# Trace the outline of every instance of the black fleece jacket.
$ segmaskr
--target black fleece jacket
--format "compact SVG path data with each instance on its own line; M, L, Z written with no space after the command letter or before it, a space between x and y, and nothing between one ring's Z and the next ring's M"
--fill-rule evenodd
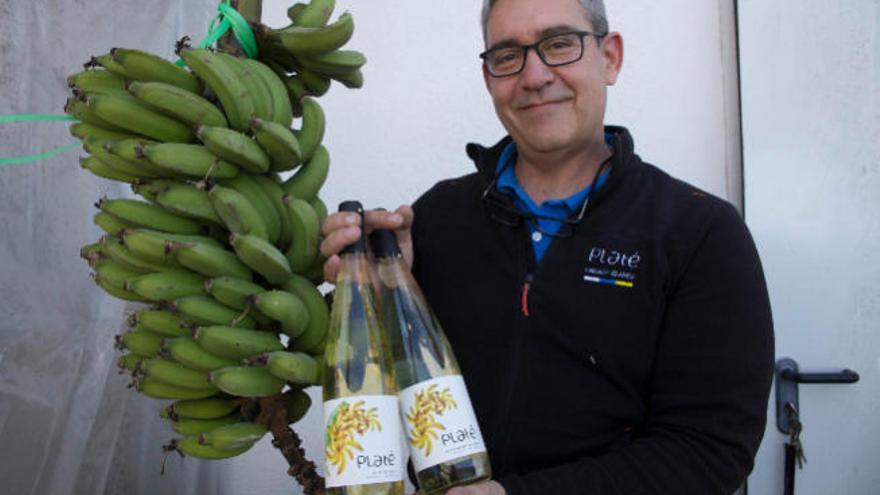
M467 148L479 172L438 183L415 203L413 270L457 354L487 445L495 477L511 495L590 494L657 494L730 495L750 472L764 431L774 355L771 316L764 277L756 249L743 220L731 205L672 177L634 155L632 139L625 128L608 127L614 138L613 168L606 184L593 195L585 216L572 237L553 240L540 264L536 264L526 225L508 226L494 220L480 197L492 180L499 154L509 138L488 149L473 144Z

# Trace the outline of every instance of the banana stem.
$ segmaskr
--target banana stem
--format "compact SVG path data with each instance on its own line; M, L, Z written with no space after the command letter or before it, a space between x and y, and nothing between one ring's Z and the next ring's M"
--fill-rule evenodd
M306 458L300 437L288 426L286 404L281 394L259 399L261 412L255 421L268 426L273 436L273 446L279 449L289 464L288 474L295 478L302 487L305 495L325 495L324 484L325 480L317 473L315 464Z
M234 8L251 24L252 28L260 24L262 9L262 0L231 0L230 5ZM222 51L238 56L246 56L244 51L231 31L222 37L218 42L218 48ZM254 30L259 33L259 28Z

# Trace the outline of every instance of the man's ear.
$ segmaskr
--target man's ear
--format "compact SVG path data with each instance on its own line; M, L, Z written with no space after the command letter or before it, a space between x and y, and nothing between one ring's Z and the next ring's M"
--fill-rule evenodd
M624 45L622 36L617 32L609 32L603 40L600 48L603 59L605 74L605 83L609 86L614 85L622 68L624 53Z

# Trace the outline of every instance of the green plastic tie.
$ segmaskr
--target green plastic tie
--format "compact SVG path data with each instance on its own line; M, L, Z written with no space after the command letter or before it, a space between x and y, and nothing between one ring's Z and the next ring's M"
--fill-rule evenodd
M0 157L0 165L9 165L33 162L49 158L66 152L79 146L79 143L73 143L42 153L17 157ZM19 122L67 121L76 121L77 119L71 116L63 115L29 114L0 115L0 124Z
M258 58L259 50L255 35L247 20L225 0L218 5L218 13L212 20L208 28L208 35L198 44L198 48L202 49L212 46L231 28L236 39L248 57L254 59ZM184 60L179 60L175 63L181 67L185 65Z

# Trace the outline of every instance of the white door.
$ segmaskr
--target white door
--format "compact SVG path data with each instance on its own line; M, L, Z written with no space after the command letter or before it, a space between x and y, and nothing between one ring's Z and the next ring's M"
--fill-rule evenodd
M774 313L777 358L790 357L797 361L802 372L852 369L861 376L859 383L847 385L799 385L802 441L808 463L796 475L795 492L800 495L880 494L880 282L880 45L880 0L739 0L745 215L762 257ZM780 495L783 489L783 445L787 439L776 427L776 409L772 395L766 433L749 485L749 494Z

